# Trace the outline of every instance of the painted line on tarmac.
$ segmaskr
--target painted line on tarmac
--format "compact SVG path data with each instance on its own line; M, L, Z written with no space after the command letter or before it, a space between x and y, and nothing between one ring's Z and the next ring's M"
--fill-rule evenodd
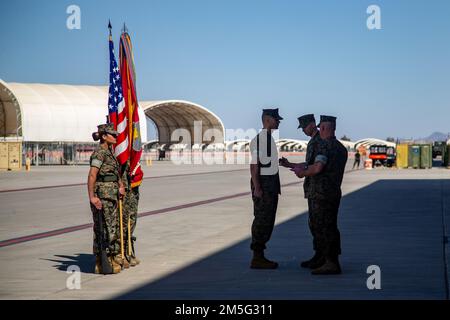
M91 224L86 224L75 226L59 229L54 230L46 232L34 234L26 236L0 241L0 248L35 240L46 238L63 234L65 234L76 231L83 230L89 228L93 226L93 223L89 223Z
M246 171L249 169L235 169L233 170L229 170L213 171L193 173L179 174L168 175L149 177L145 177L143 178L144 180L149 179L156 179L167 178L178 177L198 175L202 175L218 173L224 173L242 171ZM39 190L44 189L59 188L79 186L86 185L86 183L74 183L76 184L55 185L35 187L26 188L12 189L0 190L0 193L18 192L27 191Z
M0 241L0 248L8 246L15 245L27 242L51 237L86 229L93 227L93 223L89 223L70 227L63 228L41 233L34 234L26 236ZM154 215L171 212L179 210L198 206L231 199L246 196L252 193L249 191L231 195L214 198L170 207L139 213L137 217L142 217ZM300 181L282 185L282 187L285 187L301 183Z
M8 246L15 245L27 242L51 237L86 229L93 227L93 223L89 223L70 227L63 228L41 233L34 234L26 236L14 238L6 240L0 241L0 248ZM171 212L179 210L217 202L236 198L250 195L252 191L248 191L231 195L214 198L170 207L139 213L137 217L142 217L154 215ZM287 187L295 185L300 184L301 180L281 185L281 187ZM349 170L345 172L347 173L358 170Z

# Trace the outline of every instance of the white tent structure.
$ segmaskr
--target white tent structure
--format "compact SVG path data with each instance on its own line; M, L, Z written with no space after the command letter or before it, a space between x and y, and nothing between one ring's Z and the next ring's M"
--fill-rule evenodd
M354 144L354 148L356 149L362 147L366 148L367 149L371 147L369 146L376 145L385 145L390 147L394 147L397 145L393 142L391 142L379 139L373 138L367 138L356 141Z
M179 131L182 133L184 132L189 135L189 141L182 142L191 146L197 144L224 143L224 126L220 118L211 111L200 105L192 102L180 100L166 100L164 101L141 101L140 106L147 117L149 117L155 123L158 133L159 142L168 144L176 142L173 138L178 139L177 129L185 129ZM188 138L183 136L183 141Z
M339 140L339 142L340 142L349 150L353 150L355 147L355 142L343 140Z
M306 151L307 141L291 139L280 139L275 141L278 151ZM251 140L249 139L239 139L235 140L225 141L225 150L229 152L236 151L249 151L249 148Z
M98 125L106 122L108 94L108 86L103 86L27 83L6 83L0 79L0 140L23 141L23 153L42 163L52 164L85 162L97 143L92 140L92 132L96 131ZM158 134L159 145L168 145L175 144L175 149L194 144L198 138L200 142L208 145L213 143L224 144L224 127L221 120L214 114L204 107L191 102L179 100L168 100L166 101L145 101L139 102L140 131L143 145L147 144L147 124L146 117L150 118L155 124ZM178 129L183 129L192 137L192 141L173 141L173 133ZM201 125L199 130L194 126L196 122Z
M306 149L308 142L303 140L289 139L280 139L276 141L277 147L280 151L306 151Z
M84 142L89 143L93 142L91 134L97 129L97 124L106 123L108 91L108 86L96 86L74 85L30 83L6 83L0 80L0 103L6 120L0 129L0 136L12 137L16 136L24 141L35 142ZM147 138L146 121L140 121L141 136L145 144ZM145 119L145 113L139 108L140 119Z
M226 141L225 144L225 150L230 152L234 151L238 152L243 151L248 151L251 140L249 139L239 139L237 140Z

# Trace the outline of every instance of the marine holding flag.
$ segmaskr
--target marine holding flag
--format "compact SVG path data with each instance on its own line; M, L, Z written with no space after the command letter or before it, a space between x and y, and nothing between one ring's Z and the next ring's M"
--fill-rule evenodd
M139 186L141 185L143 177L143 172L140 165L142 151L139 122L138 103L136 92L135 72L132 51L131 39L124 25L124 27L120 40L119 58L120 56L120 70L122 82L122 88L125 101L125 108L128 121L127 125L128 133L128 147L129 157L125 163L122 163L122 179L124 183L126 191L123 204L123 221L125 245L125 256L131 266L135 266L141 262L136 256L134 243L136 239L134 235L137 219L139 196Z
M94 242L93 249L96 260L94 273L120 273L123 262L120 254L121 249L119 209L119 197L124 196L125 192L120 172L120 159L127 159L128 149L127 131L123 129L127 124L119 71L114 55L114 47L111 34L111 24L107 26L110 30L109 39L110 73L110 79L108 103L108 123L99 125L97 131L92 134L94 141L101 140L98 149L93 152L90 159L90 168L88 178L88 192L94 223Z

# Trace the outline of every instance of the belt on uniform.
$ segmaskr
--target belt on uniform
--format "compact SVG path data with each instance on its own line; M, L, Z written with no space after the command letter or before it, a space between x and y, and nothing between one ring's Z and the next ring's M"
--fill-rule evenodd
M118 178L115 176L98 176L96 182L118 182Z

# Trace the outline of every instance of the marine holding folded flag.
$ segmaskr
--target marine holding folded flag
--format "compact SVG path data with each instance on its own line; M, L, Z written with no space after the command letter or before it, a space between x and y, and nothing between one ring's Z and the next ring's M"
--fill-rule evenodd
M95 273L118 273L123 268L136 265L140 262L135 255L133 242L135 238L133 234L136 223L139 194L138 188L142 181L143 173L140 167L141 148L138 109L135 87L134 67L132 59L130 39L125 29L121 37L120 56L121 67L120 72L115 59L113 43L111 33L111 24L109 24L110 81L108 107L108 124L100 125L97 132L92 134L95 141L100 140L100 147L91 155L88 189L94 220L94 252L96 256Z

